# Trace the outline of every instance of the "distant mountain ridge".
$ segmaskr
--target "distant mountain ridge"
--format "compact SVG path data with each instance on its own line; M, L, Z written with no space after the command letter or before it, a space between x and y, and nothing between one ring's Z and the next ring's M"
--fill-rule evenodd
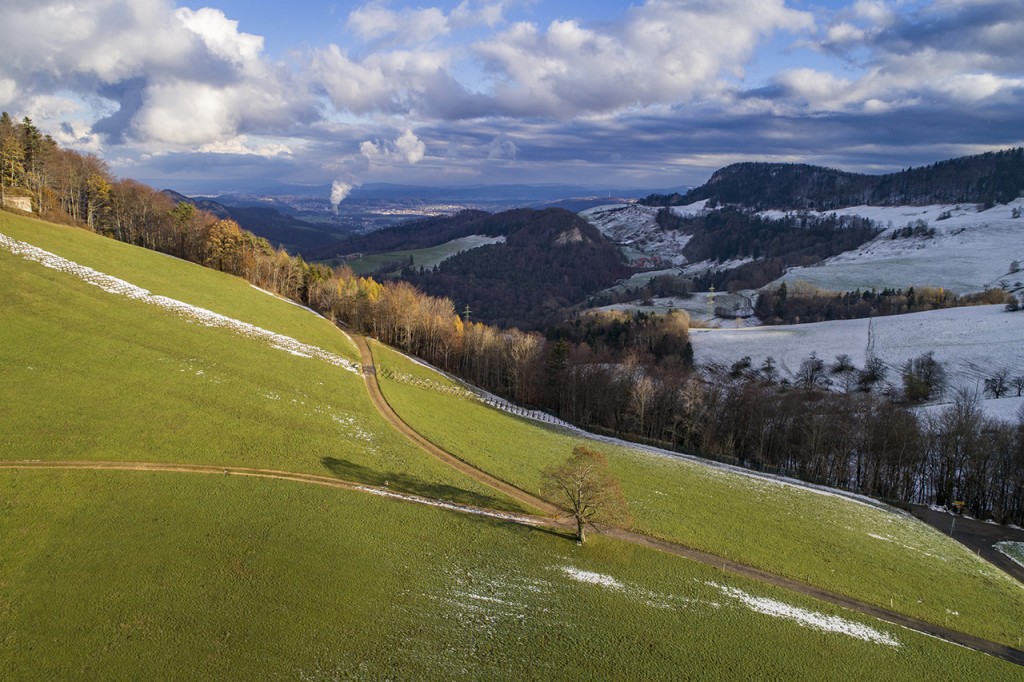
M228 206L214 200L200 197L189 197L168 189L161 191L177 203L182 202L191 203L199 209L210 213L221 219L230 219L236 221L243 229L265 238L274 245L283 247L292 253L306 254L325 247L338 239L339 231L337 227L332 225L319 225L305 221L284 213L277 207L265 206Z
M925 166L877 176L843 171L831 168L802 164L747 162L733 164L716 171L706 183L684 194L653 194L641 200L642 204L653 206L686 205L706 199L710 205L739 205L760 210L813 210L824 211L859 205L875 205L879 206L978 203L986 206L1013 201L1024 191L1024 146L1012 149L952 159Z

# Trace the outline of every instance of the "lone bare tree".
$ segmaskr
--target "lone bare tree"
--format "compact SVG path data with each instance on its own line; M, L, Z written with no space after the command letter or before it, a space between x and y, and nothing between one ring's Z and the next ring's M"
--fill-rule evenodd
M583 446L577 446L568 460L561 464L550 467L543 472L543 492L561 508L574 517L577 523L577 542L582 545L586 537L585 531L587 524L592 525L597 521L613 525L629 526L632 521L619 483L609 470L607 460L602 453Z

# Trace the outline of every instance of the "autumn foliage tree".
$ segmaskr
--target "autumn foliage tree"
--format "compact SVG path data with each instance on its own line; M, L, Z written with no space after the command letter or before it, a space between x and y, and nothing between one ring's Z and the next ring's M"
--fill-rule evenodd
M610 471L605 456L599 452L583 446L577 446L568 460L561 464L549 468L543 472L543 492L562 509L575 518L577 525L577 543L583 544L586 537L586 527L597 522L628 527L632 521L620 484Z

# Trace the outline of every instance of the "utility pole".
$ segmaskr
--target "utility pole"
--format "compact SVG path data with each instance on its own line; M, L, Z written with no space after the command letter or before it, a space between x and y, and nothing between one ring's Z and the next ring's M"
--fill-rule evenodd
M467 304L464 309L463 314L463 321L466 323L470 322L471 314L471 307Z

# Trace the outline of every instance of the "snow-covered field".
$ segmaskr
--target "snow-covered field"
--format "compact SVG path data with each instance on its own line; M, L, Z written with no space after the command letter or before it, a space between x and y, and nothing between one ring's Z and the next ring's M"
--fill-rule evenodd
M833 257L816 266L792 268L779 281L803 281L824 289L839 291L876 288L941 287L956 293L975 292L1000 286L1004 281L1012 287L1024 280L1024 272L1009 273L1011 261L1024 261L1024 217L1013 218L1013 210L1024 210L1024 198L1007 205L998 205L979 213L975 204L892 207L862 206L840 209L834 213L869 218L887 229L878 237L855 250ZM893 231L923 220L935 233L934 237L891 238ZM782 212L764 212L769 216L780 217Z
M793 622L800 626L820 631L837 633L865 641L899 648L902 643L891 634L863 624L833 615L829 615L795 606L772 598L755 596L741 589L709 581L702 584L690 584L687 595L653 593L638 586L628 585L612 576L584 570L571 566L564 566L560 568L567 577L577 582L622 593L640 599L648 605L658 608L681 609L699 605L716 609L727 608L745 608L760 614ZM712 588L709 594L703 588Z
M995 548L1015 562L1024 566L1024 543L1008 541L996 543Z
M898 368L908 360L928 351L945 367L950 387L946 397L951 398L955 389L982 392L985 380L996 370L1007 368L1012 376L1024 375L1024 313L1009 313L1001 306L977 306L857 320L848 320L796 325L732 329L691 329L697 365L727 367L747 355L756 369L769 355L775 360L781 377L792 379L803 360L813 352L828 364L839 354L848 354L859 369L871 353L889 366L888 383L899 384ZM1005 398L984 402L988 413L1012 419L1024 398Z

